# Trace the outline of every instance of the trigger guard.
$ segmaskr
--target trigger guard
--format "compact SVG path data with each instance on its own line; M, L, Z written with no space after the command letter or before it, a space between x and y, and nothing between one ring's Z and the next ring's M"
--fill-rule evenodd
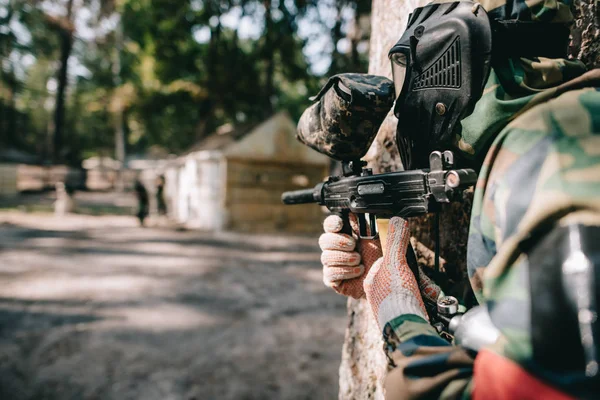
M377 230L375 215L369 214L369 220L368 224L366 219L365 214L358 214L357 217L358 226L359 230L358 235L360 239L364 239L369 240L375 239L379 237Z

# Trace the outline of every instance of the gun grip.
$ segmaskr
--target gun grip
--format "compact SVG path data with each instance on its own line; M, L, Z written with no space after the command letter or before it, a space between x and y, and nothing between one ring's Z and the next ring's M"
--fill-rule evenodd
M377 218L376 220L377 230L379 235L380 241L382 248L382 254L386 255L387 237L388 235L389 219L383 219Z
M377 218L377 227L379 235L382 248L382 252L385 256L387 249L387 240L389 224L389 219L383 219ZM415 253L410 242L409 242L406 254L408 264L418 282L419 276L418 264Z

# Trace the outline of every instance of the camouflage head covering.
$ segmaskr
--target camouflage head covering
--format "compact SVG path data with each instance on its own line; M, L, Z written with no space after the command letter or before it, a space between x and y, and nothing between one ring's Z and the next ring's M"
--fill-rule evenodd
M316 103L305 110L300 119L297 130L297 138L303 143L323 154L340 161L347 161L358 160L367 152L394 100L394 89L393 82L385 77L372 75L352 73L334 75L314 98L310 98Z
M534 21L569 24L573 21L573 16L571 12L571 0L566 0L483 0L479 2L488 13L489 17L494 20L505 20Z
M555 96L552 92L561 84L583 74L587 70L581 61L571 61L563 59L509 57L502 60L496 60L482 96L476 105L472 114L462 120L462 129L455 139L455 146L469 159L481 164L492 141L507 124L528 109ZM563 26L572 23L573 19L569 0L484 0L479 3L485 8L491 20L502 20L535 21L553 23Z

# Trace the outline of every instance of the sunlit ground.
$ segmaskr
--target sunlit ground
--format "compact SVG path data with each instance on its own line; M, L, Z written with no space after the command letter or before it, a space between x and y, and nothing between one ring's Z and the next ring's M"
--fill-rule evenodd
M177 232L169 229L139 228L134 218L125 216L97 217L80 215L57 218L49 214L4 211L0 216L0 399L332 399L337 397L337 375L345 325L345 300L322 285L316 238L222 233Z

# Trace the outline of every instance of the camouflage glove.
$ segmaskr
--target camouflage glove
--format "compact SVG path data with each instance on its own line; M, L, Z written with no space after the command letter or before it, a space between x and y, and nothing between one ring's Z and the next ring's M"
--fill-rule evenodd
M355 216L351 214L350 221L355 237L340 233L343 226L343 220L338 216L334 215L328 216L324 222L325 233L318 239L322 252L321 260L323 265L323 280L326 286L331 287L338 293L358 299L364 296L363 282L366 274L376 260L382 256L381 244L378 239L362 239L357 242L358 223Z
M428 320L427 314L416 279L409 267L406 258L406 253L410 238L410 234L407 221L399 217L393 217L389 222L387 242L387 254L375 262L364 280L364 290L367 300L370 304L375 318L381 331L386 323L401 315L408 314L413 314Z

